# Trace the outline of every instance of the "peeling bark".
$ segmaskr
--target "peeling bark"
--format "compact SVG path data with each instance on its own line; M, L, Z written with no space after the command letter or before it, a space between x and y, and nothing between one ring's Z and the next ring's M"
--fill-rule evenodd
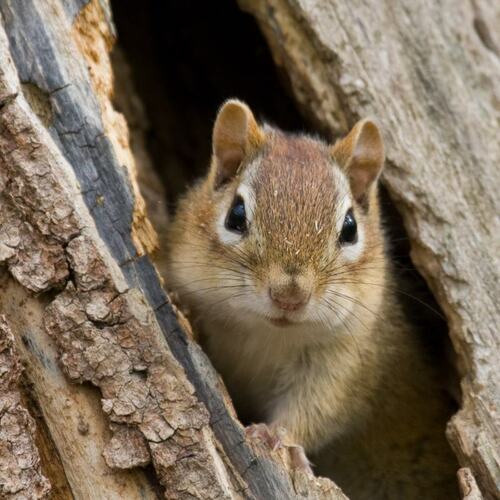
M4 499L20 499L24 498L37 499L48 498L50 487L48 480L42 474L40 468L40 458L34 441L35 429L34 421L22 404L18 385L19 385L22 368L19 358L15 350L13 337L4 318L0 316L0 496Z
M60 370L57 349L44 330L43 325L46 301L33 296L11 278L4 275L0 282L1 289L0 308L10 320L10 325L14 335L17 349L25 367L25 377L30 386L30 397L34 399L40 412L39 421L43 420L46 430L39 443L42 470L48 477L53 487L51 499L93 498L97 493L105 498L129 498L133 499L156 498L153 488L140 469L129 471L113 471L107 465L102 454L112 435L102 411L100 398L96 390L88 386L72 385Z
M499 229L500 143L498 139L500 62L498 48L499 4L484 1L406 2L381 2L375 10L371 2L321 2L317 0L239 0L240 5L256 17L271 47L276 63L288 74L295 97L305 113L333 135L344 133L360 117L374 115L381 122L387 145L387 165L383 180L403 217L411 241L413 261L427 281L446 315L462 381L463 399L460 412L450 422L447 434L462 466L470 468L485 496L500 497L499 461L500 435L498 359L500 355L498 298L500 294Z
M111 143L118 160L128 171L134 199L134 207L132 225L132 235L136 248L141 255L146 252L151 253L159 247L156 233L147 215L145 202L139 188L136 161L137 156L133 156L130 144L129 129L124 115L116 111L112 101L114 93L114 80L112 64L109 55L115 41L114 29L110 19L109 7L103 2L94 0L87 3L78 13L74 19L71 32L79 50L83 55L88 66L90 80L94 94L98 98L104 133ZM144 172L145 165L141 164L141 171Z
M47 330L55 336L62 364L68 376L81 382L90 381L101 388L103 395L102 406L111 421L138 427L141 433L126 441L134 431L116 431L105 453L110 465L145 465L151 456L168 496L200 486L184 470L191 464L203 467L206 498L228 497L229 479L222 485L213 476L218 472L212 464L210 434L201 435L208 422L208 414L196 400L193 388L166 347L152 311L138 290L129 290L118 270L114 270L119 279L113 279L98 249L87 232L93 224L82 204L78 206L73 203L73 197L79 197L75 182L64 183L70 176L70 171L48 135L37 124L19 93L12 91L12 97L2 109L0 120L3 130L0 140L0 151L4 189L2 193L2 228L9 237L11 224L28 230L2 241L10 250L5 261L14 278L25 287L38 292L61 286L64 277L68 283L64 291L58 294L43 314ZM54 274L43 280L32 269L60 269L63 261L63 276ZM121 496L119 490L105 494L103 489L103 497ZM80 478L73 477L69 481L79 482ZM68 281L70 268L73 280ZM77 492L80 486L71 484ZM96 232L92 237L100 241ZM178 460L182 454L186 461ZM4 38L3 51L7 49Z

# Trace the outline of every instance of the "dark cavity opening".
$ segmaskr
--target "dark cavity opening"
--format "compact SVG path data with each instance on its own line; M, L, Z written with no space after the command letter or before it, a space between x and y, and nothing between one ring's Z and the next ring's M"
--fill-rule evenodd
M137 10L137 3L130 0L114 0L112 6L120 43L132 68L135 86L145 106L151 126L147 137L149 151L164 183L171 204L190 183L205 172L210 158L211 130L218 107L229 97L237 97L247 102L258 118L267 120L286 130L298 130L303 126L303 122L287 89L284 76L278 73L266 43L252 17L240 11L235 0L166 2L159 0L145 0Z
M112 6L120 44L131 67L135 87L145 107L150 125L147 137L147 148L168 195L169 207L173 207L177 198L194 180L205 173L209 163L212 125L218 108L224 100L230 97L237 97L247 102L258 117L289 131L309 130L317 135L319 131L311 128L293 100L287 78L274 64L268 47L254 19L240 10L234 0L166 2L159 0L145 0L137 10L137 3L131 0L112 0ZM443 363L449 364L449 382L443 383L443 391L451 392L457 404L459 397L458 380L450 362L452 350L444 316L424 280L416 270L410 258L410 244L400 216L386 190L381 188L381 196L383 213L391 243L391 253L401 280L401 294L410 316L420 329L430 354ZM450 405L450 416L456 409L456 403Z

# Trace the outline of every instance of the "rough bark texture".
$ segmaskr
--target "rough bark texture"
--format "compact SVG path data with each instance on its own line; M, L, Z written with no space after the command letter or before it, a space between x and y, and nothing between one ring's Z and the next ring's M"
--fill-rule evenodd
M458 477L460 489L462 495L464 500L482 500L483 497L471 472L469 468L461 468L458 472Z
M4 317L0 316L0 497L4 499L19 499L23 498L38 499L47 498L50 488L49 482L42 474L40 468L40 458L34 441L35 429L34 421L22 404L19 385L22 369L20 361L15 349L13 337Z
M269 0L240 0L240 6L255 15L272 49L276 63L287 73L294 93L303 110L334 135L343 133L360 117L374 114L381 123L387 145L387 164L383 180L402 215L411 240L413 261L426 279L446 315L462 381L462 408L449 424L448 436L461 464L471 470L484 496L500 497L500 473L498 453L500 446L500 380L497 373L500 351L498 298L500 294L500 229L498 189L500 185L500 143L498 136L500 114L499 3L478 0L379 2L376 8L369 1Z
M109 54L114 36L106 1L30 0L23 2L7 1L0 2L0 252L0 310L10 319L16 346L24 363L33 401L40 407L46 436L40 440L43 453L55 465L42 463L42 469L58 487L53 498L155 498L159 493L168 498L344 498L331 482L291 470L287 448L273 452L262 445L247 442L219 380L203 353L187 336L161 286L160 279L145 251L155 247L155 234L145 217L145 209L134 180L136 159L131 155L126 123L112 106L113 85ZM147 474L142 470L148 463L154 474ZM69 380L85 385L71 385Z

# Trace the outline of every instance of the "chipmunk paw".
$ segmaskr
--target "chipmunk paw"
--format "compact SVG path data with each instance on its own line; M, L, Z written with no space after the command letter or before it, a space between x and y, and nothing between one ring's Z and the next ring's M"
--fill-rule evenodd
M283 440L286 433L285 429L281 427L273 428L268 427L265 423L261 423L259 424L253 424L245 428L245 434L247 438L252 439L256 439L261 441L268 445L273 451L275 451L283 446Z
M299 445L291 445L287 448L289 448L289 452L291 460L292 466L294 469L298 469L310 475L314 475L311 465L306 455L305 451L303 447Z
M266 444L273 451L283 448L287 449L290 457L291 464L294 469L298 469L308 474L314 475L309 461L302 446L294 444L289 444L285 442L287 432L285 428L277 426L269 426L263 423L259 424L253 424L245 428L245 434L247 438L260 441Z

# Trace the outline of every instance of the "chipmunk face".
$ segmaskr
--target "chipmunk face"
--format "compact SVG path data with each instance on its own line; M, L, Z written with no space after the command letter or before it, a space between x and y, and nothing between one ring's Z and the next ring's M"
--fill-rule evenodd
M360 121L347 137L332 147L309 137L288 135L267 127L259 128L246 104L229 100L222 108L215 123L213 143L214 154L210 174L198 191L181 205L175 226L184 233L171 235L181 244L173 245L171 265L174 285L194 309L221 317L233 317L237 320L259 322L276 328L321 325L326 330L349 324L360 307L370 308L377 299L368 283L379 279L383 258L374 183L382 167L384 155L382 141L377 128L371 121Z

